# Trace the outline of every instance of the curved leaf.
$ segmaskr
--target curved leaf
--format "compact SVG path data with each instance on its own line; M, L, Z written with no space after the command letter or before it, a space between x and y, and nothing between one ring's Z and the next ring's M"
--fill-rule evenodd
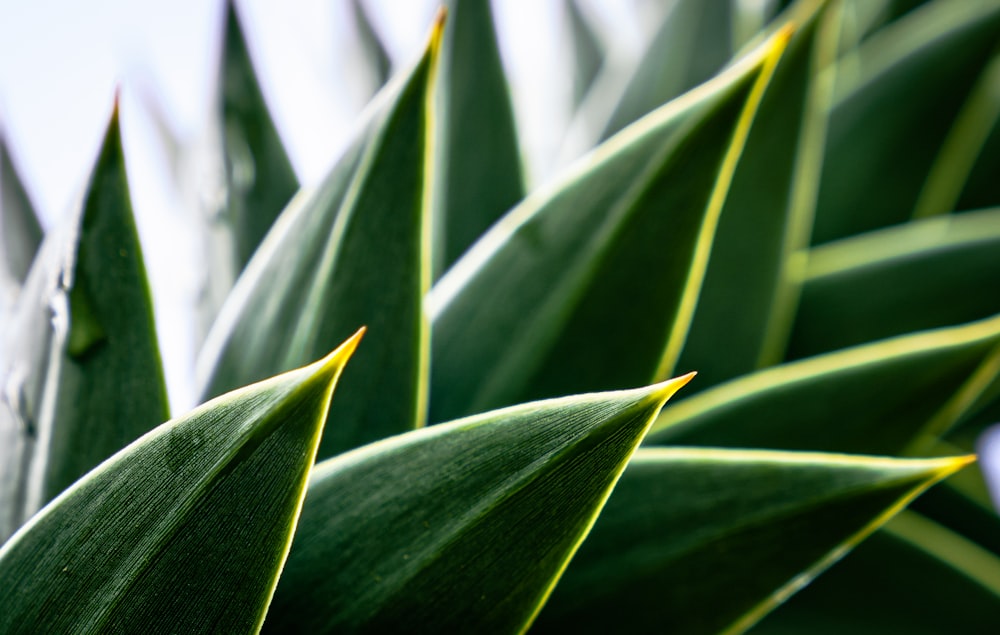
M690 379L690 375L645 389L582 396L522 405L401 435L324 462L316 468L291 554L283 574L264 630L275 633L390 632L519 632L526 629L589 529L661 404Z
M629 607L627 622L630 631L702 634L742 632L868 536L925 489L965 465L969 458L921 460L711 449L672 448L638 451L590 534L541 613L534 629L540 632L609 633L622 623L621 607Z
M360 332L326 358L310 366L226 395L159 427L108 460L49 505L0 549L0 606L0 633L70 632L145 632L152 626L174 632L252 632L260 627L289 546L335 382L360 337Z
M665 408L650 433L648 442L660 444L746 447L894 455L921 442L924 436L939 436L955 419L939 420L936 413L944 409L1000 343L1000 316L968 325L904 336L778 366L736 379Z
M54 233L47 237L31 271L9 328L3 333L5 355L0 370L0 538L4 538L45 503L101 461L168 417L168 406L143 258L133 219L116 108L80 209Z
M436 285L427 299L433 326L431 421L438 421L528 399L641 384L670 374L690 322L717 219L759 99L788 37L786 31L707 84L657 111L585 158L561 183L525 200L487 233Z
M927 219L836 241L809 251L801 299L788 351L789 358L799 358L916 331L970 322L1000 313L1000 296L985 291L1000 287L1000 208Z
M959 536L911 512L904 512L883 531L877 533L841 563L769 616L750 632L754 635L800 634L804 632L819 635L906 633L916 635L928 635L959 630L970 635L988 635L995 632L1000 608L1000 560Z
M993 0L970 0L964 3L936 0L908 14L866 41L857 51L856 56L837 66L851 64L861 69L856 79L841 82L838 101L832 112L812 240L814 245L910 219L920 190L943 141L970 90L994 51L1000 32L1000 4Z
M787 305L793 305L795 293L787 256L808 245L830 95L829 78L816 73L834 58L842 16L825 3L801 3L789 17L799 25L763 96L723 206L694 315L677 367L698 369L699 379L692 388L703 389L756 369L778 343L772 340L786 340L791 318Z
M448 4L449 17L442 44L440 82L437 88L439 151L436 164L438 182L435 189L435 270L438 275L456 261L481 234L523 197L525 192L512 103L500 58L490 4L481 0L450 0Z
M409 75L388 86L346 153L318 188L300 192L287 208L231 293L206 341L199 364L204 394L214 395L297 366L322 354L361 324L367 324L373 342L359 354L344 378L342 396L331 410L332 425L321 446L320 458L421 425L426 404L427 328L422 312L422 297L429 286L427 189L430 178L427 152L429 100L442 24L437 24L428 49Z

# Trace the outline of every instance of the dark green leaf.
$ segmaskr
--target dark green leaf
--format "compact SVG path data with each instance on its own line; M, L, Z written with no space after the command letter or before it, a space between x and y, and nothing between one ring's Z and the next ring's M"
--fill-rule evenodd
M629 632L687 634L740 633L828 567L929 486L968 463L968 459L913 460L756 451L675 448L638 451L591 532L538 618L536 632L611 633L626 621ZM628 606L627 619L621 613Z
M748 447L893 455L937 437L955 422L967 404L952 400L1000 344L1000 316L968 325L908 335L787 364L750 374L664 408L648 439L658 444Z
M41 242L42 232L35 211L16 168L13 164L6 139L0 134L0 277L9 277L14 284L23 283Z
M1000 313L1000 294L985 291L1000 288L1000 209L926 219L833 242L810 250L800 303L789 347L789 358L800 358L910 332L965 323Z
M1000 613L1000 560L994 555L912 512L904 512L884 530L876 534L842 562L769 616L750 632L754 635L798 635L802 633L821 635L905 633L915 635L937 635L941 633L960 632L964 635L991 635L996 632L997 618Z
M524 186L512 105L499 53L490 4L481 0L450 0L448 24L442 46L440 83L438 87L439 154L436 165L438 182L435 189L435 277L457 260L476 239L505 212L524 197Z
M841 18L839 11L819 11L821 4L808 2L790 16L800 26L779 63L755 117L719 219L702 288L677 369L697 369L699 376L694 388L703 389L757 368L770 355L767 349L783 346L790 324L796 284L786 270L789 255L808 245L830 93L828 78L816 73L835 57Z
M31 270L10 327L4 332L4 355L0 376L0 538L6 537L28 516L94 466L169 416L147 280L131 209L125 163L116 112L111 121L81 208L46 240Z
M232 225L235 240L236 272L244 267L298 186L298 182L266 105L251 59L249 49L233 4L232 0L227 2L222 69L222 95L224 144L228 187L226 212Z
M717 218L759 99L787 39L780 37L768 42L718 78L655 112L585 158L560 183L525 200L490 231L435 286L427 300L433 326L431 421L437 421L530 399L643 384L671 373L693 312Z
M527 404L405 434L323 462L315 470L294 543L265 626L272 633L519 632L527 628L590 527L661 404L691 377L687 376L647 388Z
M289 205L241 277L218 317L200 358L205 394L215 395L302 364L321 355L363 323L369 327L371 344L361 351L343 379L343 392L331 410L331 427L323 438L321 458L422 424L426 405L427 326L422 314L422 298L429 286L427 188L432 176L427 165L428 103L440 35L439 23L427 52L409 74L389 86L379 98L380 104L330 174L317 188L300 192Z
M151 630L180 633L253 633L261 624L290 544L335 382L360 337L360 333L316 364L221 397L155 429L108 460L48 506L0 549L0 633L137 633Z
M838 69L859 69L841 82L838 100L832 112L812 243L818 244L910 219L923 183L965 99L993 53L1000 35L1000 4L993 0L971 0L963 2L936 0L906 15L865 42L854 55L838 64Z

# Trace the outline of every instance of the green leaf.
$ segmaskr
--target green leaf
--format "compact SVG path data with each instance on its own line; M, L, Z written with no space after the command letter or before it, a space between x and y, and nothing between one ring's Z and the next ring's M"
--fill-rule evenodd
M0 633L70 632L143 632L152 628L182 633L215 632L223 633L256 632L262 622L290 544L333 389L340 372L360 338L360 332L327 357L310 366L221 397L159 427L108 460L47 507L0 549L0 606Z
M147 280L131 208L126 171L116 108L81 206L57 231L48 236L32 268L9 327L4 333L4 354L0 374L0 538L6 538L25 519L91 468L168 417L168 407Z
M771 40L714 80L657 111L586 157L561 182L526 199L499 222L436 285L427 299L433 326L431 421L438 421L530 399L639 385L670 375L690 323L716 223L756 107L787 39L787 33Z
M388 54L372 24L362 0L351 0L350 7L355 26L361 45L364 59L370 68L372 83L376 90L387 82L390 76L391 64Z
M538 632L610 633L622 624L622 607L627 607L629 631L685 634L740 633L858 544L926 488L968 463L968 458L920 460L714 449L673 448L638 451L590 534L541 613L534 629Z
M830 5L815 2L800 4L789 17L799 25L761 101L719 219L704 280L677 368L699 370L698 390L755 370L771 355L769 350L783 345L789 331L797 286L788 270L788 255L808 245L830 95L829 77L817 73L835 57L841 19L840 11L822 9Z
M820 635L905 633L915 635L927 635L958 631L971 635L995 633L1000 603L1000 559L956 534L912 512L904 512L843 561L769 616L750 632L754 635L776 635L808 633Z
M499 53L490 4L481 0L451 0L448 4L449 18L442 45L440 83L436 89L439 155L436 159L437 181L435 189L435 253L438 261L433 263L437 276L458 259L479 236L524 196L524 185L512 104Z
M234 1L230 0L226 5L226 27L222 68L222 91L223 129L227 181L227 210L233 230L237 273L245 266L283 208L298 188L298 182L277 130L270 116L252 63L248 46L237 16Z
M831 118L812 243L818 244L910 219L922 186L956 116L995 49L1000 33L1000 5L994 0L972 0L965 2L937 0L907 14L866 41L851 58L838 64L838 68L858 68L857 74L841 81Z
M765 448L894 455L943 434L955 421L965 407L960 391L1000 345L1000 316L968 325L908 335L766 369L715 387L665 408L648 437L649 442L659 444Z
M573 74L573 106L578 106L594 83L604 61L604 48L599 38L582 12L577 0L564 0L563 5L569 28L569 36L572 44Z
M800 358L910 332L970 322L1000 313L1000 296L985 291L1000 286L1000 208L925 219L833 242L813 249L809 252L799 309L789 346L789 358Z
M0 277L7 277L15 284L23 283L41 242L42 232L35 211L16 168L13 164L6 139L0 134L0 240Z
M523 405L408 433L324 462L316 468L292 549L265 626L268 632L488 632L521 632L527 628L586 534L652 419L667 399L691 378L687 376L647 388L574 397Z
M439 22L427 51L407 76L390 85L346 152L318 188L301 191L287 208L235 286L206 341L199 364L205 395L215 395L300 365L318 357L363 324L369 328L371 345L362 350L343 379L342 397L332 406L330 430L323 436L320 458L422 425L426 405L427 327L422 311L422 298L429 286L427 188L431 178L428 161L428 104L440 36Z

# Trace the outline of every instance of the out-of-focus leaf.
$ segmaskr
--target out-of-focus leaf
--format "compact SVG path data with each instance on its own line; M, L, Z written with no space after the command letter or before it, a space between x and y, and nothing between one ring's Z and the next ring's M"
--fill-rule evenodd
M265 625L267 632L353 633L424 632L522 632L529 625L593 523L648 426L665 401L691 377L687 376L644 389L579 396L513 407L401 435L317 464L290 555Z
M534 632L610 633L622 622L621 607L628 607L628 630L647 633L706 634L742 632L868 536L925 489L967 463L967 458L918 460L733 450L675 448L638 451L591 532L538 618Z
M481 0L450 0L448 24L442 45L440 82L437 88L439 151L435 167L438 181L435 190L435 277L456 261L481 234L524 196L524 185L512 105L499 53L490 4Z
M334 384L360 337L360 333L324 359L312 365L221 397L155 429L108 460L49 505L0 549L0 606L0 631L5 633L114 632L146 632L151 628L176 632L254 633L263 620L294 531Z
M709 83L657 111L586 157L560 183L531 197L509 213L435 285L427 301L433 324L431 421L438 421L530 399L642 384L671 374L693 312L716 222L759 100L787 41L787 32L767 42Z
M907 220L913 212L920 190L947 134L972 87L992 55L1000 35L1000 4L994 0L971 0L960 2L937 0L907 14L866 41L851 58L840 63L858 68L858 77L840 82L837 101L832 111L812 243L817 244Z
M821 11L822 2L801 3L791 17L800 25L763 96L719 218L704 280L677 368L698 369L697 388L702 389L756 369L769 348L776 345L771 339L787 340L793 304L796 290L786 287L795 282L785 270L788 255L808 245L831 89L828 77L816 73L834 60L841 17L838 10ZM782 323L785 336L779 336Z
M3 333L5 354L0 373L0 538L9 536L19 524L88 470L169 416L147 280L133 217L116 110L111 121L82 205L72 217L46 239L34 263L9 328Z
M11 157L5 138L0 135L0 270L0 277L8 277L16 284L23 283L41 242L42 232L34 209Z
M754 635L798 635L805 633L821 635L905 633L915 635L936 635L947 632L959 632L970 635L991 635L996 632L997 616L1000 612L1000 559L958 535L912 512L903 512L882 531L878 532L837 565L766 618L750 632Z
M996 206L1000 206L1000 194L996 185L996 175L1000 170L1000 123L995 121L992 130L983 145L969 173L958 201L954 207L959 210L968 210ZM986 99L1000 100L997 91L983 98ZM982 108L986 110L995 105L988 102ZM991 68L996 71L997 66L995 57ZM991 88L996 90L997 82ZM983 113L984 118L990 113ZM981 115L977 112L975 118Z
M376 90L387 82L390 76L391 64L388 54L381 40L373 27L362 0L351 0L350 5L356 28L362 48L364 58L370 68L374 86Z
M439 21L426 53L407 75L389 86L339 163L316 189L300 192L280 218L232 291L207 340L199 361L204 395L215 395L292 368L317 357L347 336L359 323L368 326L372 343L360 352L343 378L341 396L331 409L331 424L320 447L320 458L421 425L426 407L427 326L422 311L422 299L429 286L427 188L432 176L427 163L428 105L441 30Z
M894 455L922 441L925 436L937 437L955 420L937 416L1000 344L1000 316L967 325L913 334L781 365L739 378L664 408L647 440L656 444L746 447Z
M592 85L602 65L604 57L603 47L594 31L581 11L577 0L564 0L565 11L568 21L571 41L573 49L573 100L574 106L578 106L586 93Z
M975 167L989 169L993 175L1000 169L1000 157L996 141L990 146L990 131L998 128L997 124L1000 119L1000 53L995 53L972 88L931 167L921 190L913 211L914 218L947 213L959 208L963 191L968 190L971 196L981 195L983 189L977 180L969 183ZM1000 194L996 193L995 183L990 183L984 206L1000 205Z
M245 266L277 217L298 187L298 182L268 110L256 76L246 40L232 0L227 2L226 26L221 74L222 85L223 131L228 186L226 212L233 227L237 272Z
M987 292L1000 286L1000 208L926 219L833 242L810 250L800 303L788 351L789 358L800 358L910 332L970 322L1000 313L1000 294Z

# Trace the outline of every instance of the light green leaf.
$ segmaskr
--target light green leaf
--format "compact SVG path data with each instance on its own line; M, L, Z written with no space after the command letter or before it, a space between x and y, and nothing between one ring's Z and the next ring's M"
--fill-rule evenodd
M524 185L512 104L499 53L490 4L481 0L451 0L448 4L449 17L442 45L440 82L437 88L438 153L436 166L438 182L435 189L435 277L457 260L480 235L524 196Z
M894 455L941 435L953 424L965 405L960 391L1000 344L1000 316L967 325L913 334L782 365L741 377L664 408L647 440L659 444L765 448Z
M224 145L228 188L226 211L233 228L237 273L245 266L281 211L297 189L298 182L277 130L271 118L255 73L248 46L237 15L233 0L226 2L226 26L222 67L222 96Z
M920 190L955 118L992 54L1000 37L1000 4L995 0L935 1L916 9L868 39L853 56L837 66L857 69L857 75L847 74L839 83L838 96L831 118L812 243L817 244L908 220L913 212Z
M206 341L199 364L205 395L215 395L300 365L323 354L362 323L369 328L371 344L361 351L344 377L342 394L331 410L331 425L320 448L320 458L422 425L426 405L427 327L422 311L422 299L429 286L427 189L430 178L427 140L430 136L428 110L441 26L437 24L428 49L409 74L388 86L357 137L318 188L301 191L282 215L234 288Z
M41 242L42 232L35 211L16 168L13 164L6 139L0 134L0 278L9 278L11 282L16 284L23 283Z
M690 379L690 375L647 388L526 404L401 435L317 465L294 544L265 626L272 633L393 632L521 632L527 628L590 527L661 404Z
M921 460L714 449L675 448L638 451L587 539L539 616L534 632L610 633L626 619L629 631L646 633L705 634L742 632L836 561L931 485L967 464L970 458ZM628 607L628 618L622 618L622 607Z
M959 632L970 635L989 635L995 632L1000 611L1000 559L958 535L912 512L904 512L839 564L769 616L750 632L754 635L798 635L802 633L821 635L905 633L915 635L935 635L948 632Z
M670 375L691 320L716 223L756 108L788 37L787 31L763 45L720 76L650 115L582 160L563 180L531 196L507 215L436 284L427 300L433 325L431 421L437 421L531 399L647 383Z
M769 349L783 345L790 328L797 284L787 270L788 255L808 245L830 96L830 81L818 72L835 58L841 19L840 11L823 9L823 2L801 3L789 17L799 25L768 86L753 123L719 219L704 280L677 369L697 369L699 376L694 388L703 389L754 370L769 356Z
M46 239L32 268L11 323L2 335L4 355L0 365L0 536L5 539L25 519L91 468L169 416L147 279L133 218L116 108L113 115L81 207Z
M262 622L290 544L335 382L361 336L360 332L327 357L310 366L226 395L159 427L108 460L48 506L0 549L0 606L0 633L136 633L155 629L181 633L226 633L255 632Z
M386 83L390 76L391 64L388 54L372 24L362 0L351 0L350 5L352 15L362 48L363 58L368 65L372 83L375 91Z
M565 13L569 27L569 36L572 44L573 74L573 103L575 107L579 105L588 91L594 83L604 61L604 49L599 38L580 9L578 0L564 0Z
M1000 295L986 291L1000 286L1000 208L926 219L833 242L809 251L802 294L788 353L790 358L800 358L910 332L970 322L1000 313Z

